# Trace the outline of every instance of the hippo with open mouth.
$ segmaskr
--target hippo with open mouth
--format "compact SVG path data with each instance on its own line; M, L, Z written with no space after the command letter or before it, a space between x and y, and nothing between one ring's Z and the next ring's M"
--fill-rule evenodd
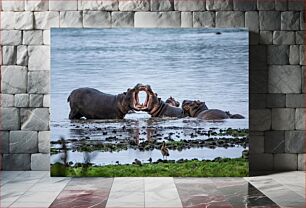
M147 94L147 98L145 102L141 107L139 106L141 110L148 112L151 116L152 117L171 117L180 118L185 117L183 109L178 107L173 106L161 100L156 93L154 93L150 86L151 85L143 85L137 90L140 91L145 91Z
M245 118L243 116L239 114L235 114L233 115L228 112L217 109L208 109L208 108L205 103L198 100L193 100L195 101L189 100L184 100L182 104L182 108L183 108L185 114L191 117L196 117L200 119L209 120L219 120L231 118L232 119L241 119Z
M139 104L139 99L138 97L139 89L141 89L142 84L137 84L134 88L126 90L128 91L115 95L107 94L100 91L96 89L90 88L80 88L72 91L67 100L70 105L70 109L69 119L79 119L82 117L89 119L123 119L130 110L134 110L138 111L142 109L144 104Z

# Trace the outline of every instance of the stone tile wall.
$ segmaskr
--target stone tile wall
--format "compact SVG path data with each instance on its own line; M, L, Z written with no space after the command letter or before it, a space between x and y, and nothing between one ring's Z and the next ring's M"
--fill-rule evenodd
M0 155L2 159L2 168L6 170L47 170L49 166L49 148L50 66L50 27L68 27L98 28L127 27L160 27L247 27L250 32L250 67L249 71L250 81L250 166L251 174L267 171L304 170L304 137L305 133L304 110L304 0L298 0L121 0L2 0L1 11L1 81L1 142Z

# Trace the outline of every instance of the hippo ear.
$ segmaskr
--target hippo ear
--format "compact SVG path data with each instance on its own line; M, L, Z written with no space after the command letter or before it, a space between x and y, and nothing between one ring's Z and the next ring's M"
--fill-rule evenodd
M152 89L150 85L146 85L146 87L148 91L152 92Z
M126 92L122 93L125 95L128 93Z

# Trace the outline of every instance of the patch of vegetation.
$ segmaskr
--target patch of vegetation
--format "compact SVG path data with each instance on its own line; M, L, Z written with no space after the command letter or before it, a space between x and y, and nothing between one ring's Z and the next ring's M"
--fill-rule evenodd
M57 148L51 147L50 150L51 156L53 154L57 154L61 152L59 148Z
M94 141L78 142L73 144L69 149L69 150L81 152L91 152L95 151L108 152L118 152L123 150L132 149L143 151L153 150L156 149L161 149L162 141L155 140L151 141L147 141L141 142L137 144L134 140L129 140L127 141L120 141L120 143L106 143L103 141ZM204 140L199 139L189 140L171 140L166 142L168 149L173 150L178 150L180 151L185 149L194 148L203 148L205 147L213 149L217 147L221 147L226 148L238 146L247 147L248 143L248 137L222 138L215 138L211 137L211 138ZM56 154L60 152L60 149L57 149L51 146L51 154Z
M81 176L104 177L124 177L131 176L148 177L148 176L155 177L225 177L223 176L232 177L243 177L248 176L248 160L243 158L237 158L233 159L225 158L217 158L211 161L207 160L202 161L196 160L183 160L174 162L164 161L157 163L135 164L119 165L93 166L90 164L86 164L78 165L74 167L66 167L62 164L58 163L51 165L51 176Z
M225 136L240 137L247 137L249 133L248 129L237 129L227 128L226 130L220 129L218 134L216 135L221 136Z

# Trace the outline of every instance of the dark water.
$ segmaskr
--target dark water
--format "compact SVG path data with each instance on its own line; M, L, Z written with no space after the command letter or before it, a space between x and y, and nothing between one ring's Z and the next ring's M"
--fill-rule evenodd
M51 121L52 141L58 140L59 136L67 138L78 138L89 135L91 139L103 139L101 133L90 131L95 126L118 128L128 124L131 128L153 128L161 126L165 127L216 128L248 128L248 32L243 30L181 29L52 29L51 34L52 47L51 52L52 78L51 83L52 87L51 100ZM67 98L72 90L81 87L93 87L107 93L118 94L138 83L150 84L155 92L164 100L171 96L181 102L185 99L198 99L206 102L208 108L216 108L244 115L247 119L237 120L226 120L222 122L209 122L185 119L165 119L152 121L147 114L142 112L127 115L125 120L119 121L90 122L79 128L75 127L79 124L72 123L68 120L69 108ZM95 159L97 164L106 164L120 161L128 163L136 158L144 160L148 157L159 158L157 151L138 153L132 150L116 153L101 153ZM197 148L192 154L186 150L176 154L175 151L169 156L173 159L186 158L211 158L211 155L227 157L239 157L244 147L237 147L230 149L218 148L213 150L213 154L204 153L211 150ZM69 156L72 161L82 161L81 153L74 153ZM178 139L191 139L187 136L183 135ZM56 161L56 155L52 155L52 162ZM222 35L216 35L215 31L220 31Z

